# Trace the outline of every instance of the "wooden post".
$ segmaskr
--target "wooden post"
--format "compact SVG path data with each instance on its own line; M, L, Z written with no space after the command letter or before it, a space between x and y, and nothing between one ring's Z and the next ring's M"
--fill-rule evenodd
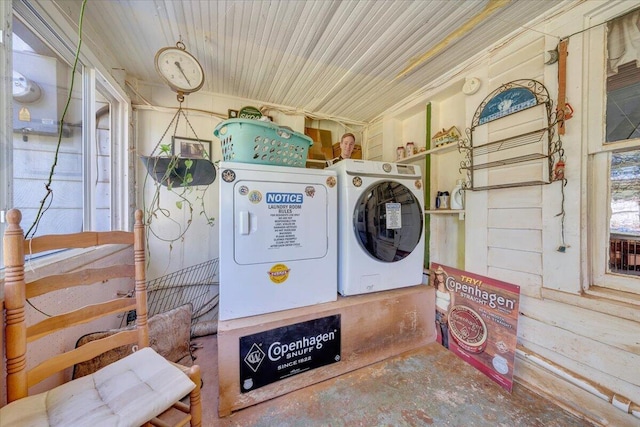
M26 362L26 328L25 305L24 250L24 234L20 224L22 217L21 212L16 209L10 209L6 216L8 224L4 235L3 244L5 271L4 293L6 314L6 338L17 344L6 347L7 399L8 403L27 396L28 392Z
M148 317L147 297L146 288L146 267L145 244L145 233L143 221L143 211L139 209L135 211L134 238L134 252L135 274L136 314L136 323L139 336L138 343L143 347L149 347L149 332L147 327Z

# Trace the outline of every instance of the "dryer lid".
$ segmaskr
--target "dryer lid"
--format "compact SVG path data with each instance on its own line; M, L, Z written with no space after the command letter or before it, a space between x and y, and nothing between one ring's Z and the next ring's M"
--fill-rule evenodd
M233 247L235 263L242 265L279 262L296 260L319 259L325 257L328 251L328 233L333 231L328 228L329 209L336 206L329 203L329 193L327 187L318 181L307 180L300 182L277 182L253 179L239 179L235 184L233 190L233 200L234 230Z

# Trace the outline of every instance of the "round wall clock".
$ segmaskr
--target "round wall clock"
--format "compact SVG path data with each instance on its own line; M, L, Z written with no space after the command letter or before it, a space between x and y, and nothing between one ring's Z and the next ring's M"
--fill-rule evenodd
M480 88L481 84L480 80L475 77L471 77L466 79L462 90L464 94L469 95L475 94Z
M156 70L163 79L172 89L180 94L187 94L195 92L202 88L204 81L204 72L202 66L196 58L185 50L185 46L182 42L178 42L175 47L166 47L159 50L155 56L155 62Z

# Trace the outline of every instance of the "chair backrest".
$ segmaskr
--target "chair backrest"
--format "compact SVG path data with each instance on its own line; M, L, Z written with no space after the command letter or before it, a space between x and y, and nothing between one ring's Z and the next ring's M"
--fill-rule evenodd
M6 214L7 226L3 240L5 272L4 292L6 315L6 353L7 397L8 403L27 396L29 387L58 372L95 357L109 350L125 345L136 344L141 348L149 345L147 309L143 214L141 210L136 210L134 231L88 232L69 234L48 235L25 240L20 223L22 215L18 209L12 209ZM88 268L39 278L29 283L25 283L25 254L34 254L52 250L93 247L113 244L133 245L134 256L130 263L99 268ZM87 323L99 318L127 312L136 309L136 328L118 333L51 357L31 369L27 369L27 344L45 336L72 326ZM25 306L27 300L55 291L76 286L99 286L106 281L118 278L128 278L135 281L135 295L130 298L119 298L90 305L48 318L27 326Z

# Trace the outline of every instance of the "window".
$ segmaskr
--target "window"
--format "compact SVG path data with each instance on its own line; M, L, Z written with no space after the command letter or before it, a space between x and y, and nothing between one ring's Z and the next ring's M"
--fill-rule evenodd
M602 70L603 91L606 95L606 105L603 109L604 123L599 132L589 132L590 176L590 203L594 228L590 239L592 284L612 289L640 294L640 10L636 10L608 20L602 28L602 32L591 39L591 43L606 41L604 55L600 63L604 65ZM601 141L595 141L592 135L603 135ZM596 130L597 123L590 124L589 129ZM597 103L591 96L590 103ZM597 113L597 108L591 108L592 112ZM590 113L591 118L598 117Z
M23 229L28 236L56 233L69 233L82 231L85 224L83 216L83 196L84 170L82 161L84 152L83 135L83 75L81 66L72 76L72 67L19 19L14 17L13 26L13 158L11 168L13 172L12 206L21 209L23 216ZM55 162L51 185L46 187ZM39 214L43 212L38 225L33 224ZM68 100L72 79L74 80L72 94ZM66 107L66 114L61 127L60 123Z
M130 216L129 207L129 155L126 124L129 105L123 91L90 64L86 54L81 54L74 74L75 46L66 42L57 26L43 20L36 9L25 6L26 2L14 2L12 45L12 99L13 115L6 156L0 159L0 167L9 171L9 184L0 189L1 206L19 208L23 213L22 226L28 237L54 233L69 233L89 230L98 231L127 228ZM3 264L0 247L0 269ZM0 231L4 232L4 224L0 224Z
M621 141L632 141L640 139L640 9L610 21L607 25L607 75L606 88L607 96L606 119L606 144ZM613 273L640 276L640 150L612 151L609 172L610 187L609 196L610 209L609 228L610 238L609 271Z
M613 142L640 138L640 10L636 10L607 23L607 72L606 87L607 97L606 120L606 142Z
M610 241L609 268L611 272L629 275L640 276L640 150L635 150L611 153L610 172L610 219L609 223ZM636 106L640 111L640 105Z

